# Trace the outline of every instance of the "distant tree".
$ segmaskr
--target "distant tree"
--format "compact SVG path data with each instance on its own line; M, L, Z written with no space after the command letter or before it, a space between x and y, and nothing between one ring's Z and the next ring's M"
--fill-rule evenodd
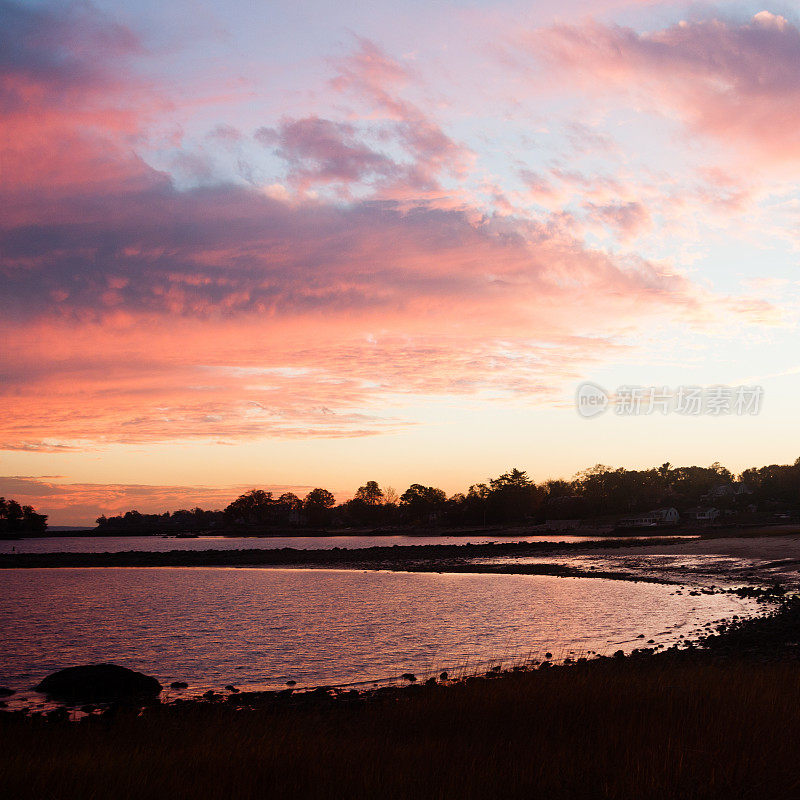
M333 494L326 489L316 488L306 495L303 506L308 518L310 524L323 526L329 524L331 517L331 510L335 504L335 499Z
M515 468L490 481L490 489L488 498L490 518L496 521L505 522L520 521L534 514L543 503L545 492L537 487L524 471Z
M239 497L226 507L225 514L233 521L243 522L249 524L266 524L270 522L274 504L272 493L257 489L253 489Z
M46 532L47 526L47 515L38 514L31 505L20 505L16 500L0 497L0 534L15 534L19 533L42 534Z
M400 497L400 503L407 518L414 522L435 522L443 509L447 497L443 490L433 487L413 483Z
M399 501L399 496L396 490L392 487L387 487L384 491L384 505L397 505Z
M291 492L287 492L279 495L278 502L291 511L299 511L303 505L303 501L295 494Z
M316 488L307 494L305 499L304 504L307 507L313 506L323 508L332 508L335 503L335 498L332 493L325 489L320 488Z
M15 500L12 499L7 501L6 505L5 514L6 519L11 523L12 527L22 519L23 513L21 505Z
M375 481L369 481L364 485L359 487L356 492L355 498L364 502L366 505L373 506L379 505L384 500L384 492L380 489L379 484Z

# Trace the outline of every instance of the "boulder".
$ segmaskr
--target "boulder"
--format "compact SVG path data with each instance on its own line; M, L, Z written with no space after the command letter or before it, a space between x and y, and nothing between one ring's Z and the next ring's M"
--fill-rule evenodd
M143 696L154 696L159 694L162 688L160 683L154 678L114 664L94 664L67 668L51 674L35 687L35 691L57 698L91 701Z

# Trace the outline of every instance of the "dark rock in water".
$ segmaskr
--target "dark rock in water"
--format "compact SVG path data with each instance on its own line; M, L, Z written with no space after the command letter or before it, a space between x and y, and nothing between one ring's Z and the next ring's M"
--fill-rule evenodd
M224 687L227 691L229 691L234 693L238 693L240 690L232 684L229 684Z
M287 686L294 686L296 685L296 681L292 680L285 681Z
M175 681L170 684L170 688L175 689L183 689L188 688L188 683L181 681Z
M67 668L51 674L35 687L35 691L41 692L56 698L84 700L103 700L139 696L151 696L158 695L162 688L160 683L154 678L114 664L95 664Z
M553 654L550 652L546 652L545 654L545 658L549 660L553 658Z
M407 681L410 682L415 682L417 679L415 675L411 673L404 673L401 677L402 679Z
M448 673L445 671L444 671L440 673L440 679L443 680L443 681L448 679Z
M4 686L0 686L0 697L7 697L15 694L15 691L9 688Z

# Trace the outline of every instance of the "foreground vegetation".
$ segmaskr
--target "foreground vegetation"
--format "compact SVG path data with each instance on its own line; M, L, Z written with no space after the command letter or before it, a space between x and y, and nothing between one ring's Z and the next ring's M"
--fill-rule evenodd
M739 623L711 639L703 649L604 660L393 692L367 702L350 694L314 702L245 708L226 702L149 707L143 714L123 711L78 723L4 715L0 727L0 794L16 798L249 798L620 798L796 798L800 779L796 742L800 741L800 671L793 644L800 641L800 610L792 601L768 619Z

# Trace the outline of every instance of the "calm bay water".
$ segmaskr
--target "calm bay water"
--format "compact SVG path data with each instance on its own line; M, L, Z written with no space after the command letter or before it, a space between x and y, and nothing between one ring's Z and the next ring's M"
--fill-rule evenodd
M0 624L5 642L0 658L0 684L25 691L52 671L71 665L109 660L157 676L163 684L185 679L195 693L233 683L242 688L281 688L290 678L302 686L391 679L409 670L421 677L445 669L451 671L480 662L508 664L550 649L557 658L594 651L605 653L642 646L638 634L667 645L696 631L702 624L728 616L758 613L756 602L728 595L678 596L670 586L585 578L573 579L539 576L226 568L95 569L0 570ZM15 702L34 696L22 693Z
M371 536L275 537L238 537L206 536L184 539L156 536L108 537L48 537L14 540L0 540L0 553L107 552L136 551L204 550L271 549L289 548L302 549L329 549L338 548L359 549L377 546L397 546L443 544L456 544L524 541L529 542L577 542L632 539L637 537L549 535L522 537L499 537L495 534L487 536L444 537L440 536ZM647 537L654 540L663 537Z

